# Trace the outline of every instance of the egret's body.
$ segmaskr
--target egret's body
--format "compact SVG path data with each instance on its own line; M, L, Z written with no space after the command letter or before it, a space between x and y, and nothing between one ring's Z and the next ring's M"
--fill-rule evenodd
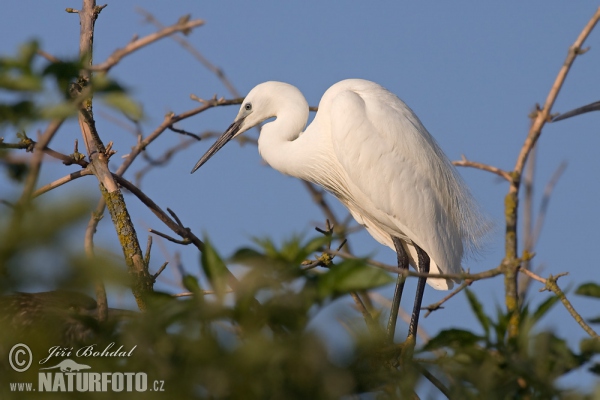
M474 244L482 230L478 209L467 189L450 162L410 108L396 96L377 84L365 80L351 79L339 82L326 91L319 104L319 110L310 126L305 131L309 110L305 98L296 87L280 82L268 82L258 85L247 95L233 124L197 164L194 172L229 140L272 116L277 119L262 126L258 144L260 154L269 165L283 173L318 184L337 197L349 210L358 223L364 226L376 240L398 252L399 264L403 250L412 266L418 267L418 247L430 257L429 273L457 273L461 271L461 261L465 248ZM437 289L450 289L453 284L451 280L439 278L428 278L427 283Z

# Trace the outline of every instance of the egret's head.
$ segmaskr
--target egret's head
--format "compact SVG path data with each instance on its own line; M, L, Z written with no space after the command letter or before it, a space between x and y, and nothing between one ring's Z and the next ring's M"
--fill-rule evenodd
M234 121L229 127L201 158L190 172L194 172L199 168L207 161L230 140L268 119L276 116L277 110L281 108L282 104L300 100L304 102L304 106L308 111L308 106L302 95L297 88L286 83L270 81L258 85L251 90L245 98Z

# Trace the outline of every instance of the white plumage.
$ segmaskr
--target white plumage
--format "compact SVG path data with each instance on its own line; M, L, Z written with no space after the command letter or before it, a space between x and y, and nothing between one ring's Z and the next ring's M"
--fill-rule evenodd
M305 130L309 111L307 102L299 90L291 85L279 82L268 82L260 84L251 90L244 100L234 123L200 160L192 172L198 168L232 138L270 118L277 119L262 126L259 138L259 152L267 163L280 172L318 184L336 196L349 210L358 223L362 224L377 241L395 250L392 237L399 238L408 254L410 264L417 268L416 244L430 256L430 273L459 273L464 252L475 245L487 226L467 188L453 166L410 108L396 96L377 84L366 80L350 79L335 84L326 91L319 104L319 110L310 126ZM452 280L430 277L426 282L436 289L445 290L452 288Z

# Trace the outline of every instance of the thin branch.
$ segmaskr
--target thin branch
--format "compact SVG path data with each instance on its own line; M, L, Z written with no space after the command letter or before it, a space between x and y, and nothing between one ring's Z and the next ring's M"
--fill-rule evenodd
M125 47L118 49L111 54L106 61L100 64L89 67L89 70L106 72L118 63L122 58L150 44L174 33L186 31L195 28L204 24L204 20L194 20L190 21L180 20L175 24L160 30L159 31L128 43Z
M458 161L451 162L456 166L470 167L490 172L497 175L510 182L512 181L512 177L508 172L496 167L481 163L468 160L466 158L464 155L461 155L462 159Z
M511 174L512 178L508 193L505 198L505 219L506 223L505 244L505 257L502 263L504 269L505 299L507 310L511 315L508 325L508 336L514 338L518 336L519 326L519 313L517 312L519 303L517 284L519 263L517 253L518 246L517 237L517 228L519 193L522 172L528 157L536 143L546 122L551 120L551 109L571 67L576 57L584 52L581 47L600 18L600 7L599 7L569 50L565 61L559 72L542 108L538 106L536 111L532 116L533 121L516 161L514 169Z
M357 292L351 292L350 294L356 305L358 310L360 311L372 336L375 337L379 336L380 328L377 322L373 317L371 313L366 306L360 297Z
M39 140L35 145L35 149L39 151L34 151L34 152L30 162L30 170L27 176L22 194L18 202L19 205L23 206L29 202L33 193L39 174L41 167L41 163L43 158L44 152L38 150L46 148L49 143L64 121L64 119L58 119L50 122L45 131Z
M176 298L180 297L185 297L194 296L194 293L190 292L184 292L182 293L174 294L171 296ZM203 290L202 293L204 295L210 295L215 294L217 293L213 290ZM224 293L233 293L233 291L229 289L224 291L226 292Z
M574 43L569 49L568 54L547 96L546 100L542 109L538 111L525 142L517 159L514 170L520 175L528 156L540 135L543 127L551 118L551 110L556 98L562 87L569 71L573 63L577 56L586 52L581 48L584 42L590 34L597 23L600 19L600 7L599 7L582 31Z
M537 147L534 147L527 163L523 181L524 189L523 229L523 251L525 252L532 253L534 245L533 242L533 222L534 215L533 208L534 186L534 181L537 151ZM525 275L521 275L518 284L518 295L519 303L523 304L524 300L529 288L530 279ZM530 269L530 260L524 260L520 268Z
M469 279L474 281L491 278L502 274L504 266L502 265L495 268L478 273L473 274L471 273L461 273L457 274L445 273L438 274L430 273L425 273L408 270L399 272L397 266L394 266L379 262L375 260L357 257L349 253L340 251L328 250L327 253L339 256L346 259L351 259L362 260L369 265L391 272L397 275L401 274L406 277L416 277L437 278L459 280L464 280Z
M168 127L170 131L184 135L189 136L199 141L201 140L201 137L197 135L190 132L188 132L182 129L174 128L172 125Z
M98 320L102 322L108 320L108 303L105 285L101 277L97 277L94 282L98 312ZM90 220L86 229L84 240L84 248L88 260L92 260L95 256L93 238L98 223L102 217L102 215L93 212Z
M560 179L565 170L567 166L567 162L563 161L558 167L555 171L545 187L543 197L541 201L539 214L536 220L535 225L532 236L533 240L533 247L538 242L547 213L550 200L553 191L556 185Z
M428 306L420 308L423 310L428 310L424 317L427 318L432 312L443 308L442 305L446 302L469 286L474 282L472 279L465 279L463 283L459 287L439 301Z
M35 198L67 183L82 177L84 176L93 175L91 171L87 169L82 169L82 170L74 172L70 174L56 180L38 189L32 194L32 198Z
M38 55L53 63L59 63L61 60L54 56L40 49L39 48L36 52Z
M451 398L451 394L449 389L436 377L424 367L416 362L415 366L424 377L428 380L444 395L449 399Z
M162 134L167 129L174 124L182 120L203 112L214 107L236 104L240 104L244 99L233 99L229 100L223 99L213 99L207 101L200 106L177 115L172 113L165 116L162 123L149 135L138 143L124 159L124 161L115 173L118 175L123 175L130 165L145 148Z
M240 95L226 76L222 69L213 64L207 59L184 38L178 35L174 35L170 37L177 42L201 63L206 68L216 75L217 77L227 89L234 97L240 97ZM149 12L139 7L135 10L144 16L146 20L159 29L164 29L164 26Z
M191 244L191 241L188 239L179 240L172 237L159 231L157 231L153 229L148 229L149 232L154 234L174 243L182 245L186 245Z
M381 304L385 308L391 308L392 302L388 299L384 297L379 293L369 293L369 297L375 302ZM431 338L429 334L425 330L422 326L417 326L417 335L422 339L423 343L427 343ZM398 315L406 324L410 324L411 317L401 306L398 311Z
M323 191L316 188L315 185L309 182L303 180L301 181L307 190L310 194L312 199L316 205L320 208L327 220L331 221L334 227L338 228L338 233L341 226L336 216L331 208L325 199Z
M600 338L600 336L586 323L584 318L576 311L570 302L557 284L557 280L561 277L566 275L569 273L562 273L555 276L549 275L549 277L545 279L528 270L520 269L519 271L525 274L531 278L546 285L539 291L546 291L544 290L552 291L557 296L574 319L592 338Z
M156 281L156 280L165 269L169 263L168 262L164 262L158 270L153 276L153 280Z
M534 227L529 227L529 231L526 231L524 251L525 252L533 253L535 247L540 237L543 225L546 217L550 199L555 186L566 168L567 164L564 160L558 167L545 187L538 215L536 219ZM522 298L527 291L530 284L530 277L526 275L523 275L519 285L520 298ZM529 261L524 261L520 267L524 269L529 269ZM533 157L535 154L535 150L534 148L532 155ZM531 157L529 162L534 161Z

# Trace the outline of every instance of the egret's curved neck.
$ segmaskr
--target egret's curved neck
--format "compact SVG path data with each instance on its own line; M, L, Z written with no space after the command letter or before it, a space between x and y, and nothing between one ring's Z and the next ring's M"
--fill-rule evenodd
M273 168L285 174L303 179L305 179L304 172L309 165L311 156L311 147L306 142L308 138L302 134L308 118L308 110L292 109L291 110L277 113L275 120L266 124L262 127L258 142L258 146L259 152L265 161Z

